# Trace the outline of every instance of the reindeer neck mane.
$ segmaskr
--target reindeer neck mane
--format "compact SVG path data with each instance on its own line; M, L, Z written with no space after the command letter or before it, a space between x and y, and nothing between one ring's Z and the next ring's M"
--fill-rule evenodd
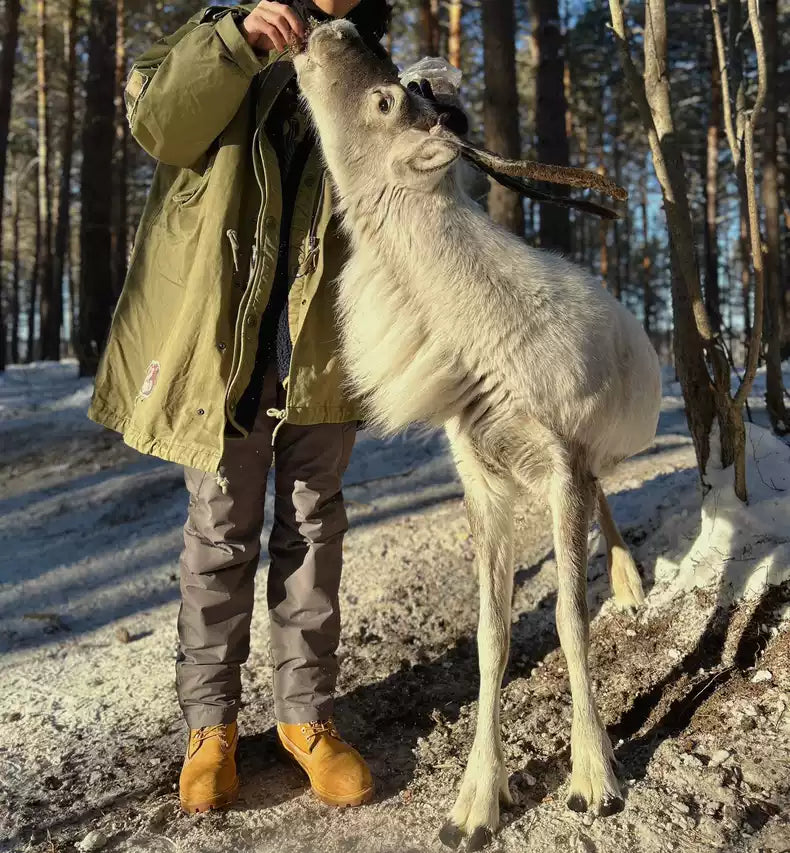
M404 252L409 252L418 247L422 259L426 261L431 254L446 245L448 232L457 232L467 218L461 215L462 210L468 208L468 199L459 191L454 174L448 174L433 192L426 192L388 183L376 193L350 191L346 194L338 193L338 211L355 248L367 247L375 249L378 254L397 262L402 262Z

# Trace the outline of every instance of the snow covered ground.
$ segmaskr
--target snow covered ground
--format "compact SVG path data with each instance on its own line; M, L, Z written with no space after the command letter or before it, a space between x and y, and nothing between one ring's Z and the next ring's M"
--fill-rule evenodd
M407 437L384 443L360 433L344 485L351 526L346 546L338 726L369 759L377 782L377 800L366 808L337 812L314 801L297 771L274 754L263 561L241 727L242 799L237 809L200 819L179 814L175 790L185 735L173 688L178 555L187 502L179 468L138 454L85 417L91 386L68 364L10 368L0 385L0 850L266 851L419 853L442 850L436 833L454 799L473 730L477 684L473 550L456 477L441 437ZM519 528L511 658L503 694L503 737L516 805L506 812L492 851L790 851L790 448L770 435L760 397L751 399L749 506L735 501L729 472L710 471L714 487L702 502L678 387L667 375L659 435L653 448L625 463L605 484L617 520L641 568L649 599L636 620L617 613L608 600L605 565L596 533L591 533L590 604L594 615L591 658L601 710L614 740L626 794L625 812L604 820L568 811L563 802L569 767L570 690L554 626L555 580L548 517L542 504L525 505Z

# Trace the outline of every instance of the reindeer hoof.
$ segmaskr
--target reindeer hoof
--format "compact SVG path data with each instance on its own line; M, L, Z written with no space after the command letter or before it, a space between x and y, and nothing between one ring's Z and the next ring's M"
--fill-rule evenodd
M593 740L581 741L577 739L570 785L566 803L571 810L579 812L591 811L600 816L607 816L621 811L624 805L615 769L616 765L606 733L600 732L601 741L597 746Z
M588 807L587 800L580 794L576 793L569 796L565 804L573 811L582 813L587 811Z
M500 803L512 803L508 785L508 777L501 754L501 747L496 751L500 754L493 765L478 746L474 746L454 805L440 834L440 841L454 849L465 837L464 852L477 851L487 846L500 824Z
M624 807L624 800L620 797L610 797L602 799L597 811L598 815L604 817L613 815L622 811Z
M486 827L479 827L475 829L470 837L466 848L468 853L474 853L474 851L479 851L485 848L492 840L492 832Z
M462 829L455 824L449 819L443 826L439 833L439 839L444 845L453 849L458 848L464 836Z

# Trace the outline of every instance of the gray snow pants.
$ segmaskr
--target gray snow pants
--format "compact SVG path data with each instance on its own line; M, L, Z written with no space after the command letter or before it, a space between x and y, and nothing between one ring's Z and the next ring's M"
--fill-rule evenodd
M259 559L267 475L272 462L272 432L278 421L265 413L268 408L284 406L284 393L272 362L266 373L258 415L248 439L227 439L221 469L229 484L224 495L214 475L186 467L185 478L190 495L188 517L184 527L185 546L180 559L181 605L178 620L179 648L176 667L178 700L190 729L235 721L241 698L240 666L248 658L255 575ZM270 560L267 588L276 719L290 724L330 717L338 669L335 655L340 629L338 593L342 566L342 542L348 526L341 485L356 436L356 422L304 426L284 423L275 435L275 501L273 525L268 544Z

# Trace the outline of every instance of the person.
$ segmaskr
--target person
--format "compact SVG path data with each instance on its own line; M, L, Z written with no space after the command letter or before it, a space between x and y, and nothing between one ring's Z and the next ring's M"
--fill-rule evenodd
M362 418L358 402L343 395L332 284L346 258L346 243L332 212L331 189L308 118L300 101L287 46L305 34L305 18L349 17L375 50L387 27L391 10L385 0L295 0L291 4L263 0L256 4L205 8L173 35L162 39L133 64L125 89L126 115L135 139L158 163L130 257L129 269L99 368L89 417L121 433L132 447L184 466L189 501L180 566L181 603L178 618L177 697L190 731L179 785L181 808L192 813L228 806L239 796L236 756L241 689L240 668L247 658L268 471L274 462L275 496L267 590L277 737L308 775L314 794L334 806L359 805L372 799L374 783L363 757L341 737L332 719L340 625L338 598L346 520L341 484Z

